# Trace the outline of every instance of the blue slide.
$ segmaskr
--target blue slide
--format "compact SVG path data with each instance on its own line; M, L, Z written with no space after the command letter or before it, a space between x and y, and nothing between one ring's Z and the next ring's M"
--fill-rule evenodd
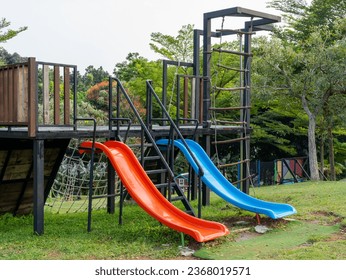
M204 183L209 187L209 189L228 202L242 209L259 214L265 214L271 218L276 219L297 213L294 207L288 204L270 202L261 200L248 195L239 190L227 180L217 168L203 149L197 142L187 139L186 142L190 150L198 163L203 170L204 174L201 178ZM195 161L181 140L175 140L174 143L175 147L179 148L197 174L199 169ZM161 139L156 142L159 147L166 146L169 144L169 140L165 139Z

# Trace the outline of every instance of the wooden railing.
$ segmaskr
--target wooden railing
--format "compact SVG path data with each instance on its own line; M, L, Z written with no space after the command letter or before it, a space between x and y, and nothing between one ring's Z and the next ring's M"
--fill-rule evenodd
M28 73L29 71L28 66L28 62L24 64L20 64L10 65L4 66L0 68L0 123L3 125L9 124L18 125L24 124L24 125L28 123L28 96L29 88Z
M43 62L36 62L36 58L29 58L27 62L18 64L4 66L0 67L0 126L7 126L10 128L14 126L28 126L28 137L36 137L40 126L59 126L64 125L68 126L74 123L76 116L76 83L77 67L73 65L69 65ZM73 104L71 109L71 100Z

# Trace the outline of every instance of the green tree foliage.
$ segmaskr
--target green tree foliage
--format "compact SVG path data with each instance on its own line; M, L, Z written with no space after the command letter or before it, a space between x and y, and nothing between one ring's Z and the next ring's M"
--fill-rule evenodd
M193 35L194 25L189 24L183 26L178 32L178 36L174 37L170 35L165 35L159 32L155 32L151 34L151 39L152 43L150 43L150 47L157 53L162 55L165 59L183 62L192 62L193 58Z
M4 18L0 18L0 43L5 43L9 40L16 36L20 33L28 29L26 28L28 27L21 27L17 30L11 29L9 27L11 23ZM16 53L12 55L11 55L2 47L0 47L0 65L20 62L22 61L20 56Z
M102 66L96 68L90 64L85 70L84 76L77 72L78 87L77 90L78 109L78 113L80 117L94 117L97 121L97 125L102 125L107 124L108 118L108 79L110 75L107 71L104 70Z
M99 117L99 123L103 124L107 124L108 119L109 99L109 79L101 82L94 85L87 90L87 100L97 112L103 112L103 118ZM129 118L134 121L134 115L128 103L125 99L121 99L120 109L121 113L121 117ZM141 116L144 117L145 113L142 106L140 102L140 96L133 96L130 92L130 96L138 111ZM114 98L112 103L113 111L116 111L116 99ZM115 93L116 82L114 80L112 86Z
M251 146L252 150L251 154L255 158L265 161L271 161L278 158L293 157L299 155L304 155L308 154L307 147L307 141L306 137L307 131L307 118L303 113L298 102L291 101L287 102L282 94L278 95L274 98L264 98L259 96L261 91L255 84L252 101L251 118L251 126L253 129Z
M102 66L96 69L95 67L90 65L85 69L85 73L82 77L79 73L79 82L80 90L86 91L86 90L92 86L105 80L107 80L110 75L107 71L104 70Z
M307 40L310 34L320 27L325 28L332 33L338 33L338 29L335 23L344 18L346 9L346 0L313 0L309 6L305 0L273 0L269 2L269 6L281 11L288 24L289 28L283 28L282 34L285 39L289 39L294 42L297 42ZM331 45L335 39L333 36L329 37Z
M345 48L344 16L346 12L345 7L345 1L325 1L324 6L321 0L312 1L311 5L307 6L305 2L300 0L282 1L272 1L272 6L286 12L285 16L288 21L288 26L277 32L277 39L263 39L258 50L261 60L257 60L263 87L273 94L284 94L287 100L298 99L309 120L308 139L311 179L318 179L317 151L316 146L316 125L323 125L321 119L328 121L337 117L337 110L328 109L333 103L333 99L337 98L338 102L344 102L345 76L345 58L344 54ZM326 131L331 131L331 126L327 124ZM336 12L333 3L338 3Z
M16 36L20 33L28 29L26 28L28 27L20 27L20 28L16 30L8 28L9 27L11 23L4 18L3 18L1 19L0 20L0 43L5 43L9 40Z
M114 69L114 73L125 85L131 96L139 97L142 106L145 106L146 94L146 80L153 80L154 89L158 94L162 92L162 63L159 61L149 61L145 58L141 56L137 53L129 53L125 61L116 64Z

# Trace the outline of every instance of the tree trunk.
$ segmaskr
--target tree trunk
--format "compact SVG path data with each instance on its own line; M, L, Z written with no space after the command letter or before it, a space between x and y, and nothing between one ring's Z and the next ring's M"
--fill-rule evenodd
M332 129L329 125L328 129L328 133L329 153L330 172L330 179L331 181L335 181L336 179L335 165L334 154L334 149L333 138Z
M325 146L324 141L324 137L322 134L321 138L320 149L320 173L323 174L324 174L324 144ZM323 178L322 179L323 181Z
M312 114L312 116L309 116L309 120L308 139L309 159L310 174L311 180L318 180L320 179L318 170L317 151L316 146L315 131L316 125L315 118Z
M310 176L311 180L315 180L316 181L320 180L318 166L317 154L316 143L316 139L315 135L316 125L315 115L311 112L307 104L307 101L304 94L302 96L302 102L304 110L307 114L309 119L308 132L308 140L309 160Z

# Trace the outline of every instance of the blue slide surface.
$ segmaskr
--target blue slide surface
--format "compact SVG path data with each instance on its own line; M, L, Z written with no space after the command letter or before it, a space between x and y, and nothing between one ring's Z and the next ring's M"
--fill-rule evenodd
M287 204L271 202L258 199L244 193L238 189L226 179L211 160L204 150L197 142L187 139L186 142L190 150L203 170L204 174L201 178L204 183L215 193L222 198L235 206L248 211L269 216L271 218L276 219L291 215L296 213L296 209L292 206ZM196 173L198 174L199 168L195 161L181 140L175 140L174 143L175 147L179 148L186 158ZM161 139L157 141L157 146L166 146L169 144L169 140L165 139Z

